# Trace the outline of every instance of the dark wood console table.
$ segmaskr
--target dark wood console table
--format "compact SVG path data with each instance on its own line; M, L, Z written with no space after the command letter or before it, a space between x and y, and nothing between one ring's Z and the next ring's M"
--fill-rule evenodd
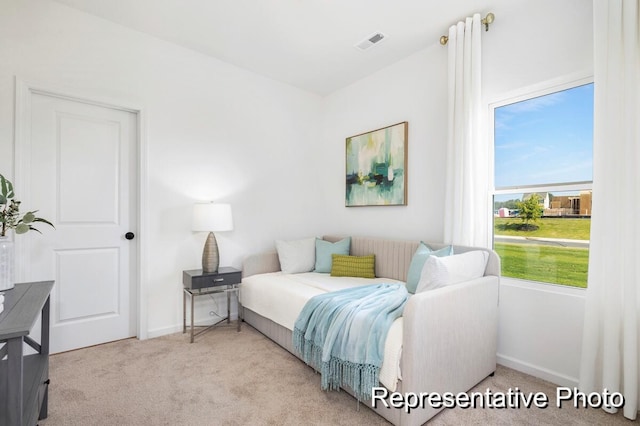
M50 309L49 295L53 286L53 281L16 284L14 288L5 292L4 310L0 314L0 425L15 426L34 426L39 420L47 417L49 373L49 321ZM28 334L34 326L39 313L41 313L41 335L40 344L36 343ZM25 354L24 343L35 350L36 354Z

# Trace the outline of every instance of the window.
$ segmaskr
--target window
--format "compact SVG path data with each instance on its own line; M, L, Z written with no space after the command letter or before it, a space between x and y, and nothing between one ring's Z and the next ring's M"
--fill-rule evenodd
M503 276L532 281L586 288L591 214L593 139L593 82L558 91L541 93L492 106L494 126L494 236L493 241L494 249L501 257Z

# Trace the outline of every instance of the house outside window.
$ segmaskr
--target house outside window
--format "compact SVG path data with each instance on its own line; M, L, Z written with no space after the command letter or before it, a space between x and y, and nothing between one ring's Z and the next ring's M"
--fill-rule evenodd
M501 256L502 276L529 281L585 288L587 284L588 261L591 215L593 140L593 83L586 81L575 83L527 94L491 105L494 129L494 186L493 199L494 221L493 249Z

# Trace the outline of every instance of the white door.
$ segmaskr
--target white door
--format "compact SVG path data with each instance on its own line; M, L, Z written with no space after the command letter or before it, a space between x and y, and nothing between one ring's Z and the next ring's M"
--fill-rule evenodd
M25 116L27 133L20 151L24 159L20 164L27 194L22 211L38 209L37 215L51 221L56 229L37 223L42 235L32 231L15 239L26 244L19 252L26 257L19 262L25 281L56 280L51 296L51 353L59 352L136 336L136 268L137 240L124 238L128 232L136 233L137 181L137 115L132 112L44 94L29 92L30 113Z

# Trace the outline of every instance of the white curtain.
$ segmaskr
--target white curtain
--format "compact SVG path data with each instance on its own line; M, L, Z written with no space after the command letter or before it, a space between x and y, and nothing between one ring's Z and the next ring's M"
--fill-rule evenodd
M640 87L640 42L638 0L594 0L594 141L593 200L588 280L579 389L583 392L603 392L604 387L611 392L621 392L625 399L623 414L630 419L635 419L639 408L640 322ZM612 413L616 409L604 408Z
M448 43L448 133L444 231L444 241L448 243L486 247L490 246L489 229L491 209L488 196L489 152L488 140L484 132L483 119L481 108L481 33L483 29L479 13L449 28Z

